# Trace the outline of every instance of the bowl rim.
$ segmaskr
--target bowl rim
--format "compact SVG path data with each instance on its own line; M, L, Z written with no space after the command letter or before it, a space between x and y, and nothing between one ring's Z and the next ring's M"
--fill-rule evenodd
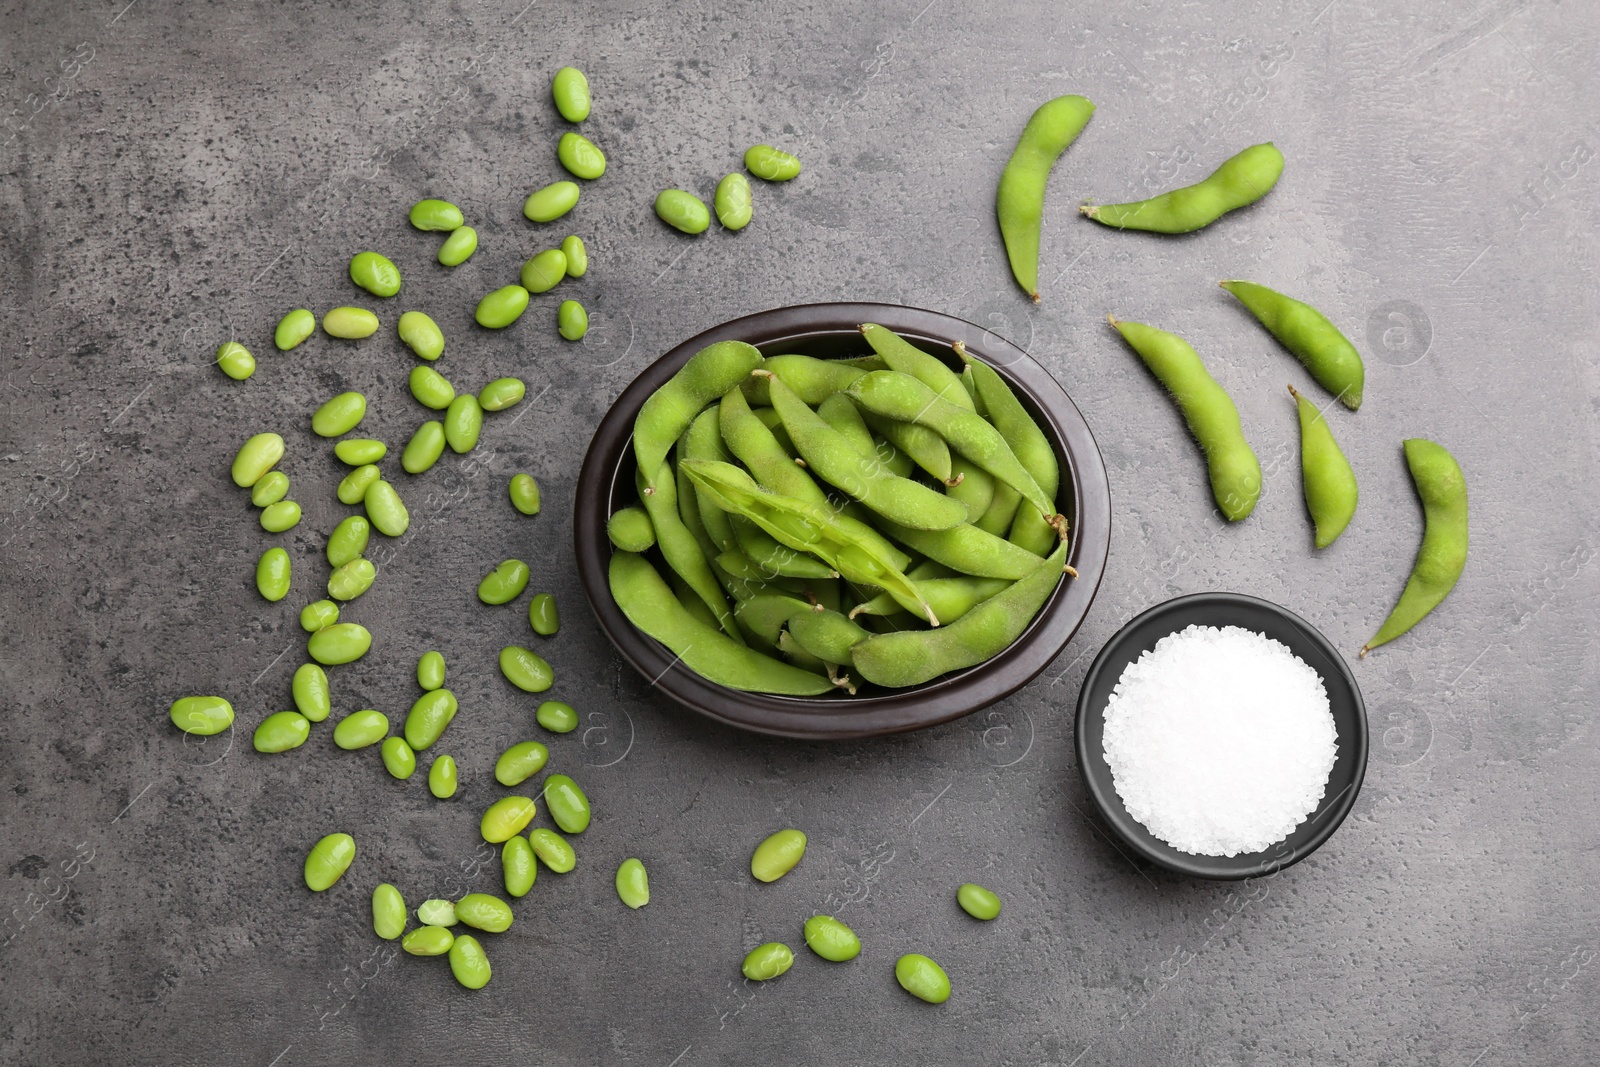
M1081 779L1099 815L1122 843L1146 860L1175 873L1211 880L1234 880L1274 875L1310 855L1330 838L1351 811L1360 792L1369 756L1369 730L1363 697L1348 663L1326 636L1299 615L1271 601L1241 593L1214 591L1182 595L1152 606L1128 621L1104 644L1084 678L1077 703L1074 733L1077 763ZM1354 759L1350 779L1333 798L1327 799L1286 838L1267 850L1230 857L1202 856L1182 852L1153 836L1127 812L1117 791L1101 745L1091 743L1087 735L1093 715L1104 715L1103 701L1089 707L1101 676L1117 665L1118 676L1129 660L1124 646L1134 642L1134 635L1149 623L1194 606L1210 608L1222 617L1206 625L1237 625L1226 617L1228 610L1242 607L1271 614L1296 630L1334 666L1333 677L1319 670L1330 697L1330 710L1337 698L1331 690L1338 684L1354 710L1354 738L1340 738L1341 747L1348 744ZM1309 826L1311 831L1293 846L1284 846ZM1331 787L1339 765L1337 761L1328 781ZM1162 636L1179 631L1181 626L1166 630Z
M725 321L674 346L635 376L612 403L597 427L580 470L573 516L574 545L580 584L603 633L631 665L680 704L720 722L754 732L799 739L847 739L877 736L934 726L982 709L1020 689L1053 662L1081 626L1104 575L1111 530L1110 489L1103 460L1084 416L1052 374L1011 341L963 319L926 309L874 302L828 302L775 308ZM719 340L744 339L770 354L785 346L845 336L863 322L877 322L915 341L948 347L957 340L996 369L1036 416L1064 459L1060 495L1071 492L1072 541L1068 557L1078 576L1061 583L1024 633L1000 654L977 666L943 676L921 686L860 696L805 698L741 692L706 681L682 665L664 646L637 630L611 598L607 575L612 549L605 532L621 468L630 454L633 417L646 398L697 351Z

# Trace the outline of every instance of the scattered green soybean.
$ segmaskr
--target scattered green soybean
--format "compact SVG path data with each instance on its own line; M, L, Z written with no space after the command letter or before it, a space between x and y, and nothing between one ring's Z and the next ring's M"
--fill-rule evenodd
M431 317L420 311L408 311L401 315L398 324L398 335L417 357L429 361L438 360L444 348L444 338L441 330Z
M759 881L770 883L785 875L799 863L805 852L807 839L803 832L793 829L784 829L771 834L756 847L751 860L751 873Z
M386 768L393 778L402 780L407 779L416 771L417 761L415 752L403 737L392 736L385 739L381 747L381 757Z
M486 893L469 893L456 902L457 917L460 923L485 932L496 933L505 932L513 923L513 914L510 906L500 899Z
M570 235L564 239L559 247L566 258L566 272L569 277L578 278L586 274L588 266L587 250L584 241L576 235Z
M417 910L417 919L427 927L446 928L455 926L458 922L454 901L437 898L431 898L421 903Z
M625 551L644 552L654 545L656 540L653 526L647 512L637 504L617 510L608 520L606 528L608 537L615 546Z
M348 601L357 598L370 588L375 578L375 566L369 559L359 558L348 562L333 571L328 580L327 589L330 597L339 601Z
M970 916L983 921L989 921L998 917L1002 909L1001 901L997 894L982 886L974 883L965 883L958 888L957 899L960 906Z
M518 284L512 284L491 292L482 298L475 309L475 320L480 326L491 329L502 329L511 325L523 314L529 304L529 291Z
M454 935L447 927L424 925L410 931L404 935L401 944L403 950L414 956L427 957L444 955L448 953L455 939Z
M479 240L477 231L473 227L464 225L452 231L441 245L437 254L437 261L448 268L458 266L472 256L477 249Z
M744 164L751 174L766 181L773 182L784 182L797 177L801 171L801 164L797 157L768 145L751 146L744 154Z
M370 632L360 624L340 622L326 627L311 635L308 645L309 655L316 661L324 665L337 665L352 662L362 657L370 649L372 641Z
M409 220L414 228L424 231L452 231L462 226L464 221L464 216L458 207L446 201L431 198L419 201L410 209Z
M503 674L512 684L527 692L536 693L546 691L553 683L553 670L542 657L528 649L518 646L507 646L499 653L499 664Z
M529 516L538 514L541 502L538 483L530 474L518 473L510 479L508 487L509 496L514 507L521 513Z
M1397 603L1378 631L1361 649L1361 655L1406 633L1439 604L1454 587L1463 571L1468 552L1468 506L1465 479L1457 460L1443 447L1425 439L1406 439L1403 449L1413 484L1424 508L1424 532L1413 568Z
M580 200L580 188L575 182L563 180L550 184L530 194L524 203L523 214L531 221L543 223L553 221L567 214Z
M529 610L529 623L536 634L547 637L555 635L559 629L559 619L556 602L552 594L540 592L530 599Z
M951 994L951 984L945 971L936 962L924 955L909 952L897 960L895 971L897 981L903 989L925 1002L937 1004L947 1001Z
M324 314L322 324L324 331L333 337L356 340L368 337L377 331L380 324L376 315L366 309L346 306L333 309Z
M555 831L542 827L531 830L528 836L530 844L539 860L547 866L554 874L566 874L575 868L576 855L571 845Z
M1332 544L1350 523L1357 506L1359 492L1355 474L1318 407L1290 385L1288 389L1296 401L1301 435L1301 464L1303 497L1314 524L1314 544L1320 549Z
M1331 392L1350 410L1357 410L1361 404L1364 385L1364 362L1354 346L1318 309L1266 287L1246 281L1219 281L1220 286L1238 299L1280 344L1298 359L1321 386Z
M335 568L342 566L362 556L368 544L371 526L365 517L352 514L339 522L330 536L326 551L328 562Z
M576 177L587 180L599 179L606 171L606 158L603 152L588 139L577 133L569 131L561 136L558 146L558 158L564 168Z
M403 897L398 888L388 883L382 883L374 889L372 900L372 911L374 932L383 940L395 940L404 933L407 919L407 911Z
M370 439L348 439L335 443L335 454L339 460L349 465L357 467L375 463L387 454L387 446L381 441Z
M514 377L503 377L490 382L479 391L477 399L480 406L484 411L495 412L503 410L518 403L525 396L526 388L524 381Z
M452 691L446 688L427 691L414 702L406 718L403 733L408 744L417 752L425 750L436 742L453 720L459 710L459 703Z
M569 122L581 122L589 116L592 102L590 88L586 77L578 68L567 66L557 71L552 80L552 97L559 113Z
M659 193L654 202L655 213L662 221L685 234L694 235L702 233L709 227L711 215L705 203L693 194L681 189L666 189Z
M480 821L480 835L489 843L501 843L520 833L532 820L537 813L535 804L532 798L521 796L509 796L500 799L486 809Z
M844 962L857 957L862 949L860 939L849 926L830 916L816 915L806 920L804 927L804 935L807 945L819 956L832 962Z
M507 895L513 898L520 898L530 892L536 880L537 867L536 858L526 838L514 835L503 844L501 856L503 878Z
M570 733L577 727L579 720L578 715L571 705L564 702L551 700L542 702L536 711L536 722L545 729L555 733Z
M1052 167L1083 130L1095 111L1095 105L1083 96L1067 95L1044 102L1030 117L1006 166L996 191L996 212L1013 277L1036 304L1040 299L1038 288L1038 258L1046 187Z
M488 958L481 945L475 937L468 935L460 935L455 938L448 951L448 958L453 976L463 987L474 990L483 988L489 982L492 972Z
M446 662L442 654L435 650L430 650L419 657L416 672L416 676L419 687L429 692L442 688L446 679Z
M759 946L746 955L742 963L741 971L745 978L755 981L766 981L782 975L793 965L794 957L792 950L782 943L770 942Z
M309 309L297 308L286 314L277 324L274 335L274 345L281 351L291 350L309 338L316 328L316 317Z
M256 481L251 490L251 501L254 506L265 508L284 499L290 486L290 482L286 474L281 471L274 470L268 472Z
M567 341L579 341L586 335L589 325L589 318L586 310L580 302L569 299L562 301L558 308L557 318L559 335Z
M554 288L566 275L566 259L564 254L559 248L543 250L525 261L521 269L520 278L522 286L532 294L539 294Z
M451 403L443 420L446 442L453 451L459 454L471 451L476 445L482 430L483 410L475 396L471 394L464 394L456 397Z
M400 537L409 526L409 513L398 493L390 482L380 479L370 485L363 499L367 516L372 527L389 537Z
M301 506L293 500L283 500L265 507L260 516L260 525L264 530L274 533L285 532L298 524L302 516Z
M304 877L306 885L314 892L325 891L337 882L347 870L355 858L356 846L354 839L348 833L332 833L321 838L308 853L304 866Z
M319 407L312 417L312 430L322 437L338 437L354 429L362 420L366 412L367 402L363 394L353 391L347 391L331 398Z
M520 784L544 767L549 757L547 746L537 741L525 741L516 744L504 751L496 761L494 773L497 783L508 787Z
M259 592L267 601L276 602L283 599L289 592L291 580L291 562L286 550L281 547L273 547L265 551L258 561L256 572L256 584Z
M726 175L717 185L713 202L713 206L719 222L724 228L736 231L745 227L751 220L753 214L752 195L750 185L742 173L734 172Z
M1193 185L1169 191L1143 201L1106 205L1087 205L1080 208L1081 213L1101 224L1120 229L1131 229L1173 234L1187 233L1202 228L1229 212L1256 202L1274 187L1284 169L1284 157L1271 142L1249 147L1227 160L1205 179Z
M322 628L337 622L340 612L338 605L330 600L320 600L311 603L302 609L299 618L300 624L306 632L313 633Z
M276 433L266 432L253 435L241 446L232 464L231 475L235 484L242 488L251 488L281 460L285 451L284 439Z
M361 503L364 499L368 489L380 476L379 468L375 465L369 464L353 470L338 484L337 495L340 502L349 505Z
M428 777L429 792L437 799L448 799L454 796L458 788L459 774L456 760L450 754L441 754L434 758L430 766Z
M377 296L385 298L394 296L399 292L402 282L400 272L393 262L377 252L366 251L358 253L351 259L348 269L351 280L359 287Z
M441 457L446 444L443 423L437 420L427 420L420 425L409 440L402 453L400 466L408 473L414 475L423 473L430 469Z
M296 711L282 711L270 715L259 724L253 735L253 746L256 751L264 753L279 753L300 747L309 737L310 722Z
M389 722L386 716L376 710L366 709L345 715L335 726L333 735L336 746L347 751L359 750L382 741L388 733Z
M480 582L477 589L478 598L485 603L495 605L504 604L516 598L526 588L530 572L527 564L518 559L507 559L496 565Z
M320 722L327 719L331 711L331 698L328 678L322 667L314 663L306 663L297 668L292 681L292 696L297 709L309 722Z
M219 346L216 355L216 362L225 375L234 380L245 380L251 377L256 369L256 360L246 347L237 342L229 341Z
M551 774L544 780L542 795L551 818L563 832L570 834L582 833L587 828L591 820L591 807L584 792L573 779L563 774Z
M230 703L224 698L217 696L191 696L180 698L173 702L169 709L169 719L183 732L198 736L212 736L225 730L234 722L234 713Z
M636 910L648 904L650 899L648 877L646 870L641 860L637 858L627 858L620 864L615 876L615 886L620 900L631 909Z
M418 365L413 367L408 376L409 389L414 398L424 406L434 410L446 410L456 395L456 392L452 384L441 374L429 365Z

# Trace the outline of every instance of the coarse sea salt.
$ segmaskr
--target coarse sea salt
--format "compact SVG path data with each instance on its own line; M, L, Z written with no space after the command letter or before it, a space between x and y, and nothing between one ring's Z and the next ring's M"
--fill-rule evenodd
M1192 626L1163 638L1124 669L1105 709L1103 749L1118 794L1128 812L1158 838L1180 851L1196 855L1230 856L1261 851L1288 836L1320 804L1337 754L1337 734L1321 676L1280 642L1242 627Z

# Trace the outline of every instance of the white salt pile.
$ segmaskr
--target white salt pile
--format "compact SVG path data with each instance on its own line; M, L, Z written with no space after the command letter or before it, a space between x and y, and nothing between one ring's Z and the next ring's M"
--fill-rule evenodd
M1124 670L1106 706L1103 748L1118 793L1129 813L1159 839L1188 854L1228 856L1261 851L1281 840L1318 807L1337 754L1337 733L1320 675L1281 643L1240 627L1193 626L1163 639Z

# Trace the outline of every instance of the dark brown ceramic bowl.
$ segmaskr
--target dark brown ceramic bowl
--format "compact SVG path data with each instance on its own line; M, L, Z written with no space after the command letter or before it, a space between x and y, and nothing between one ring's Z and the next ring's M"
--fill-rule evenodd
M682 342L642 372L621 394L599 425L582 466L574 511L574 538L580 581L602 629L625 658L659 689L682 704L719 721L765 734L808 739L860 738L922 728L970 714L1011 694L1040 673L1065 647L1085 617L1104 573L1110 534L1109 488L1102 458L1083 416L1053 377L1015 345L969 322L936 312L888 304L832 303L780 308L732 320ZM1064 464L1057 506L1069 518L1072 535L1068 559L1079 577L1063 581L1029 627L1014 643L987 662L905 690L863 686L855 696L843 692L810 699L737 691L709 682L686 667L663 645L634 628L610 596L607 573L612 549L604 529L611 513L636 501L631 436L634 419L643 402L695 353L713 342L736 339L753 344L765 354L798 353L824 358L846 358L870 353L857 327L868 321L888 327L958 368L951 344L959 340L1004 378L1047 435Z

